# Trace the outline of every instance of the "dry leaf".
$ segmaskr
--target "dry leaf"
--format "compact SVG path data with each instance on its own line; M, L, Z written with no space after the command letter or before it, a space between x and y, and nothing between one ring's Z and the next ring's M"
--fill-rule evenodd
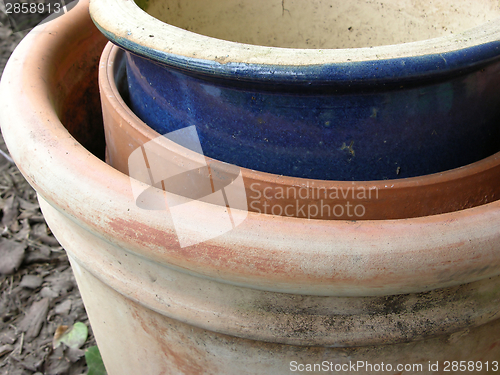
M60 344L60 338L66 333L69 328L69 326L65 325L59 325L56 330L54 334L53 343L53 348L56 349Z
M4 205L3 210L2 225L5 227L10 227L17 218L19 214L19 204L15 196L13 195L6 199Z
M85 324L80 322L76 322L69 330L67 326L59 326L56 331L54 336L53 343L53 348L55 349L59 347L61 343L66 344L69 348L76 349L80 348L84 344L87 339L88 335L88 329Z
M45 298L33 303L30 308L28 312L21 322L18 327L21 332L26 332L25 339L30 342L33 338L37 337L41 329L43 323L46 319L48 311L49 305L49 298Z
M11 274L17 271L22 263L25 255L26 244L3 238L0 241L0 274L7 275Z

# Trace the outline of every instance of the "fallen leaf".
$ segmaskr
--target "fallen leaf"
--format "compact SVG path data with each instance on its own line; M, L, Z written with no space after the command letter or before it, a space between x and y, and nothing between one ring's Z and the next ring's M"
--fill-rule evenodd
M30 289L35 289L42 285L43 280L40 276L32 275L24 275L19 285L22 287Z
M10 227L17 218L19 214L19 203L14 195L12 195L5 200L5 203L3 209L2 225L5 227Z
M50 261L51 257L51 249L45 245L41 245L40 248L36 248L29 251L27 253L24 260L25 264L41 263L45 263Z
M49 305L49 298L45 298L41 300L33 303L30 308L26 315L20 323L18 327L20 331L26 333L25 338L28 342L37 337L41 329L43 323L46 319L48 311Z
M82 357L85 355L85 351L81 349L74 348L70 348L67 352L66 350L66 358L70 360L72 363L76 362Z
M28 201L19 197L18 198L18 199L20 206L23 210L35 211L39 209L39 204L37 201L31 202Z
M57 239L54 237L50 235L43 235L39 237L38 240L47 245L52 247L56 247L61 246Z
M0 240L0 274L7 275L11 274L17 271L21 264L24 258L26 246L26 244L4 238Z
M13 237L17 240L19 241L23 241L27 239L31 230L28 219L24 219L20 222L22 223L22 227L19 228L17 233L15 233ZM18 223L17 219L14 223Z
M53 344L54 348L54 349L58 347L60 345L60 338L66 333L69 328L69 326L65 325L59 325L56 329L56 330L54 334L53 343L59 342L59 345L55 346Z
M5 345L0 346L0 357L7 353L12 352L10 351L14 350L14 346L9 344L5 344Z
M55 314L64 315L68 314L70 312L72 304L72 301L68 299L61 303L56 306L55 306L54 310Z
M0 343L5 344L14 344L17 340L17 336L15 332L15 331L10 330L8 331L4 331L0 336Z
M41 289L40 294L42 297L51 298L55 298L59 296L59 293L54 291L53 289L47 286Z
M71 268L69 268L63 272L54 274L44 279L50 283L50 289L59 295L64 294L76 287L76 282Z
M85 354L85 358L87 363L88 369L88 375L107 375L107 373L103 363L101 355L97 346L92 346L86 350Z
M44 223L40 223L35 225L31 228L30 238L33 240L36 240L40 238L40 237L48 234L47 229L47 225Z
M59 347L63 343L69 347L74 349L78 349L84 344L87 339L88 335L88 328L84 323L78 322L68 329L66 326L61 326L57 328L53 341L53 348L55 349ZM66 327L66 329L63 328Z

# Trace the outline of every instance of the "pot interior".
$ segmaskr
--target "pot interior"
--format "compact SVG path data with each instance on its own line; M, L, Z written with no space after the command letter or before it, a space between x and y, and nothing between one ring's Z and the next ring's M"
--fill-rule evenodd
M48 94L55 107L61 122L72 136L85 147L88 151L101 160L105 160L105 140L101 104L98 86L98 70L100 54L108 40L99 33L96 37L87 39L79 44L79 49L69 51L63 48L58 49L59 56L53 59L59 63L54 67L53 74L47 77L50 87Z
M236 42L258 45L293 48L352 48L396 44L428 39L461 32L500 17L499 0L327 0L150 0L134 0L152 16L166 23L203 35Z

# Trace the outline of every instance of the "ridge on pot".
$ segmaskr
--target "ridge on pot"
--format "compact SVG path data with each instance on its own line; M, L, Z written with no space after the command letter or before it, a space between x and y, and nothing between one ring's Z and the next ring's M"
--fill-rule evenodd
M99 79L106 137L108 163L120 171L130 175L129 160L135 150L154 140L158 146L156 156L163 169L168 164L172 170L194 170L199 177L212 181L213 186L228 186L241 171L246 191L247 209L258 213L314 219L363 220L399 219L439 214L474 207L496 200L500 197L500 153L463 167L431 175L396 180L374 181L328 181L280 176L238 167L210 158L205 158L207 167L199 167L199 154L183 147L157 133L138 118L127 105L122 96L127 97L127 89L122 79L125 73L125 59L123 50L109 44L104 51L101 60ZM187 180L177 180L181 189L193 184ZM178 190L184 195L186 190Z
M448 0L421 2L422 8L401 9L400 1L386 1L382 5L363 1L349 2L350 12L338 13L345 1L303 2L289 1L284 5L277 1L186 1L180 9L173 0L153 0L141 3L148 14L131 1L93 0L90 6L91 16L102 32L114 43L127 50L127 80L130 90L130 107L143 121L161 134L170 132L192 125L197 127L205 155L237 166L279 175L326 180L377 180L406 178L440 172L476 162L499 151L500 91L500 19L486 22L500 15L497 1L459 2ZM395 12L417 34L409 44L379 45L406 41L407 28L398 29L398 23L384 21ZM331 27L339 27L357 16L357 24L338 31L342 37L332 39ZM438 12L432 12L433 6L454 11L443 11L439 22L444 28L436 28ZM405 36L393 41L384 27L394 27L392 34ZM346 40L347 45L361 48L338 48L337 40ZM366 22L374 29L369 34L359 31ZM291 19L305 27L294 33ZM380 7L370 12L366 7ZM361 37L363 42L351 44Z

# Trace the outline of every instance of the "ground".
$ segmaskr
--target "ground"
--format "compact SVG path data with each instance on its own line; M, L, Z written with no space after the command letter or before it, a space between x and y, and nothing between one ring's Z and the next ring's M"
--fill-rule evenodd
M79 375L87 372L84 354L85 349L95 344L86 313L65 252L51 233L42 216L34 191L8 157L0 155L0 319L0 375L56 375L60 374ZM53 340L56 329L61 326L71 326L76 322L84 322L89 328L89 337L81 349L70 349L64 344L53 350ZM0 76L10 55L25 33L13 33L6 17L2 10L4 4L0 1ZM0 149L4 152L8 152L1 136Z

